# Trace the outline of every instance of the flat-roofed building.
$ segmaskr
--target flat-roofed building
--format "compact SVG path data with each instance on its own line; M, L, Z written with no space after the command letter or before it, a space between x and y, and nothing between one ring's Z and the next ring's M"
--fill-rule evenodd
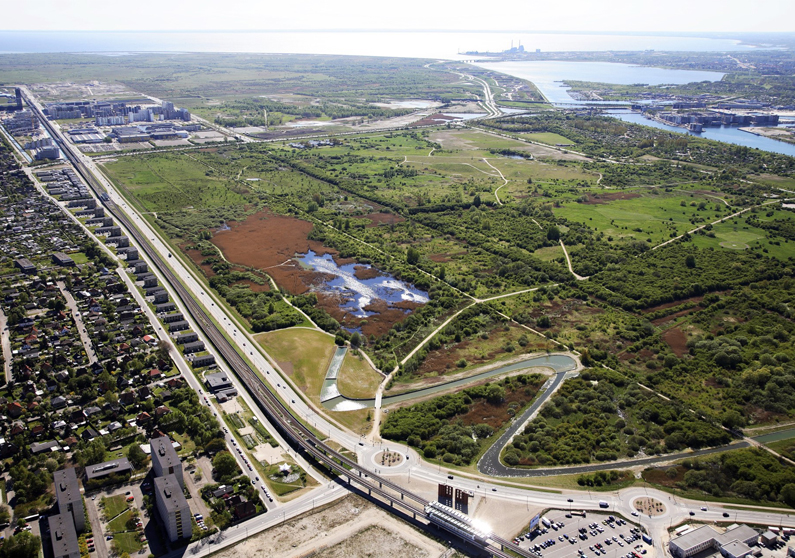
M61 252L55 252L51 255L53 260L56 264L67 267L71 267L75 265L74 260L69 256Z
M169 475L174 475L181 488L184 489L184 483L182 463L170 439L165 437L155 438L150 440L152 464L155 477L161 477Z
M225 372L218 372L220 373L208 374L205 375L205 380L211 392L215 392L228 389L233 387L231 380Z
M745 546L756 544L760 533L746 525L738 525L728 529L723 534L707 524L673 539L669 543L669 550L674 558L687 558L710 548L723 552L723 548L727 546L727 552L736 552L741 556L744 551L743 547L731 543L740 543ZM734 558L742 558L740 556Z
M124 474L132 474L132 467L127 458L123 457L118 459L94 465L87 466L85 470L87 479L89 480L100 479L111 475Z
M24 273L29 274L36 273L36 267L29 259L25 258L19 258L14 261L14 265Z
M48 522L54 558L80 558L80 552L76 530L70 514L66 513L59 513L48 518Z
M192 534L192 515L186 499L176 478L173 474L162 477L156 477L154 481L156 505L162 522L170 542L174 542L182 538L190 538Z
M752 553L752 549L746 544L735 540L735 541L729 543L722 546L720 551L723 556L727 558L744 558Z
M81 532L85 530L85 515L83 501L79 486L75 469L70 467L62 470L54 471L53 476L55 489L59 513L71 515L76 531Z

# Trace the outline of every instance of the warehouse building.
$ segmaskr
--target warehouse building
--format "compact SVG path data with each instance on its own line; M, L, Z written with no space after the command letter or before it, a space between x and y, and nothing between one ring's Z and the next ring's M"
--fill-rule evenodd
M707 524L673 539L669 543L669 549L674 558L687 558L705 550L711 548L719 551L728 558L742 558L751 552L749 546L757 543L759 533L747 525L736 525L728 528L723 534Z

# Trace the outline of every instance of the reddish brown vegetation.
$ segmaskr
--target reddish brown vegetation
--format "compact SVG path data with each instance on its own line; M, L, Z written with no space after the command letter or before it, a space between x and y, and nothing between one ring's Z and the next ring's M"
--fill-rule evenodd
M588 195L588 201L584 202L586 205L605 204L611 201L618 200L626 200L640 197L641 194L629 192L616 192L612 193L599 193L597 197Z
M210 278L216 275L211 266L206 264L202 264L205 258L200 251L195 249L187 250L186 251L185 246L191 244L183 244L179 246L185 254L190 258L193 263L203 271L206 277Z
M460 416L461 419L465 425L488 424L496 431L512 419L509 409L512 403L518 403L517 411L531 402L544 379L539 384L529 384L518 389L514 389L507 391L504 401L497 405L492 404L483 399L479 399L470 406L468 412ZM525 394L526 387L530 387L530 395Z
M354 267L354 276L358 279L363 280L377 278L380 274L377 269L360 265Z
M678 328L672 328L663 334L663 339L669 346L676 356L680 358L689 351L688 350L686 345L687 341L686 335Z
M228 261L252 268L263 270L272 276L279 286L295 294L303 294L320 281L319 274L301 269L292 259L296 253L305 253L310 249L319 254L331 253L336 254L334 250L324 247L320 242L308 240L307 237L312 228L312 223L295 218L273 214L267 209L249 216L242 222L229 222L230 230L217 232L211 241L221 249Z
M691 298L664 303L659 305L642 310L642 314L647 314L653 312L689 303L699 303L703 300L703 296L690 297Z
M411 124L411 126L424 126L444 124L448 122L453 121L459 120L459 117L449 116L439 113L435 113L424 118Z
M356 262L351 258L344 259L337 257L337 251L307 238L312 229L311 223L293 217L278 215L266 210L247 216L244 221L228 223L230 230L217 232L212 241L220 249L229 262L250 268L261 270L273 277L279 287L294 294L303 294L320 285L328 278L323 274L301 268L294 259L295 255L312 250L319 255L331 254L339 266ZM379 337L387 332L394 324L403 320L408 314L403 310L412 310L421 305L410 303L399 303L389 307L385 301L376 300L364 310L378 313L365 319L355 317L339 307L342 302L338 296L317 292L319 306L347 328L361 327L363 335ZM357 266L355 276L360 279L374 278L381 273L376 269ZM203 258L198 251L189 254L199 266ZM261 286L247 281L254 291L268 290L268 286ZM201 266L209 277L213 271L207 266Z

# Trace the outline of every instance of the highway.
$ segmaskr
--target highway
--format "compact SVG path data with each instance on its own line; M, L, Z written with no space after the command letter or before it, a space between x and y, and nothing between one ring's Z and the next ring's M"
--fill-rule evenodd
M108 197L106 190L55 127L43 114L24 89L25 100L51 134L70 163L105 206L110 214L128 233L176 292L196 323L224 360L243 383L278 430L291 442L335 474L347 478L348 485L354 483L371 495L375 494L389 504L389 509L399 508L416 518L426 516L425 507L429 501L374 473L369 469L342 455L325 444L289 410L250 367L166 263L126 215ZM490 539L493 544L484 546L492 555L507 558L511 556L504 548L508 548L515 553L526 558L535 558L535 555L494 534Z

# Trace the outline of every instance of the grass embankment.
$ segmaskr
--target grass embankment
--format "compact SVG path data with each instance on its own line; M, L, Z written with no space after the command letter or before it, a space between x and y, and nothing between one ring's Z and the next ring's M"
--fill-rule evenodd
M301 328L282 329L257 335L256 339L271 357L276 360L280 367L291 380L293 384L316 404L320 403L320 393L327 369L335 349L334 339L328 335L319 331Z
M257 341L279 365L295 386L307 396L317 409L323 410L320 400L320 394L329 364L336 348L333 337L318 331L302 328L291 328L256 335ZM344 360L338 376L340 392L349 397L373 397L382 377L374 370L364 358L353 354L349 351ZM370 430L368 419L371 410L363 410L334 413L327 413L335 421L359 435Z

